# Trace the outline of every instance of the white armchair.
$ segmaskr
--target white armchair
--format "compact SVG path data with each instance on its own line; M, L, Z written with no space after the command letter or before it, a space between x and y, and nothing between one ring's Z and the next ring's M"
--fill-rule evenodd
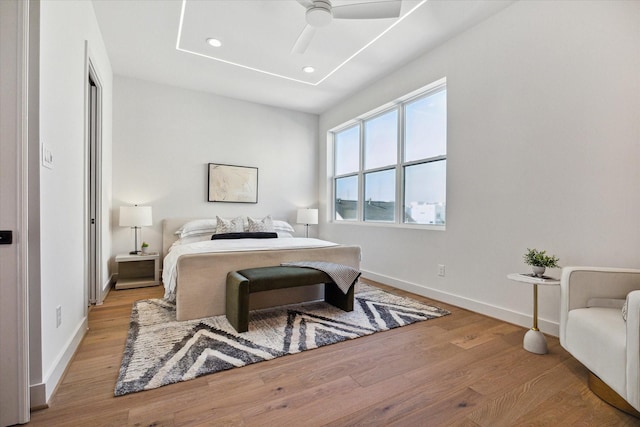
M638 415L636 411L640 411L640 269L581 267L567 267L562 270L561 285L560 344L590 371L589 385L593 392L604 400L624 411ZM627 299L627 320L623 320L622 307Z

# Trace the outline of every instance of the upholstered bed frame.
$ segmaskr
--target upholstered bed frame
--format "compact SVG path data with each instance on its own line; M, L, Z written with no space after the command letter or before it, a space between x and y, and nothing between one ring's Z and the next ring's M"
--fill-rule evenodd
M300 261L325 261L343 264L355 268L360 269L361 250L359 246L339 246L305 249L268 250L258 251L214 253L181 255L177 263L176 318L180 321L225 314L226 277L228 272L255 267L276 266L283 262ZM323 299L323 285L261 292L251 296L250 308L254 309ZM163 258L167 253L171 244L177 240L175 232L181 225L194 218L173 218L163 220Z

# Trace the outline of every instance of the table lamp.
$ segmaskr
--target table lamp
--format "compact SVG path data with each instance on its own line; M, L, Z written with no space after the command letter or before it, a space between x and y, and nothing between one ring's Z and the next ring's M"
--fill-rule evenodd
M303 208L305 209L298 209L297 214L297 223L306 225L306 237L308 238L309 225L314 225L318 224L318 209Z
M120 214L119 225L125 227L130 227L134 229L134 250L129 253L133 255L140 253L137 238L137 230L143 226L152 226L152 208L149 206L120 206Z

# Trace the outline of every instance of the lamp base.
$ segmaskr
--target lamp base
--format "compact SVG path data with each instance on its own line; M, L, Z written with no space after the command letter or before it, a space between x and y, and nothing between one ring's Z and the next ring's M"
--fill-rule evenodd
M134 250L128 253L131 255L136 255L140 254L141 250L137 250L138 246L137 239L137 230L142 227L133 226L135 227L131 227L134 229Z

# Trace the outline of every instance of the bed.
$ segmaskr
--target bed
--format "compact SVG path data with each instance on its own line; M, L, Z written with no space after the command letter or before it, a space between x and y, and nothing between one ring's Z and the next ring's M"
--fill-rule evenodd
M186 223L193 223L194 218L172 218L163 220L163 283L165 287L165 297L176 302L176 319L181 321L225 314L225 293L227 272L256 267L275 266L283 262L306 261L324 261L338 263L359 269L361 256L360 246L341 245L316 239L285 237L274 239L241 239L229 241L211 241L205 237L201 240L189 241L189 237L184 239L184 245L174 244L180 237L174 233ZM312 286L263 292L252 295L249 309L255 309L323 299L323 284Z

